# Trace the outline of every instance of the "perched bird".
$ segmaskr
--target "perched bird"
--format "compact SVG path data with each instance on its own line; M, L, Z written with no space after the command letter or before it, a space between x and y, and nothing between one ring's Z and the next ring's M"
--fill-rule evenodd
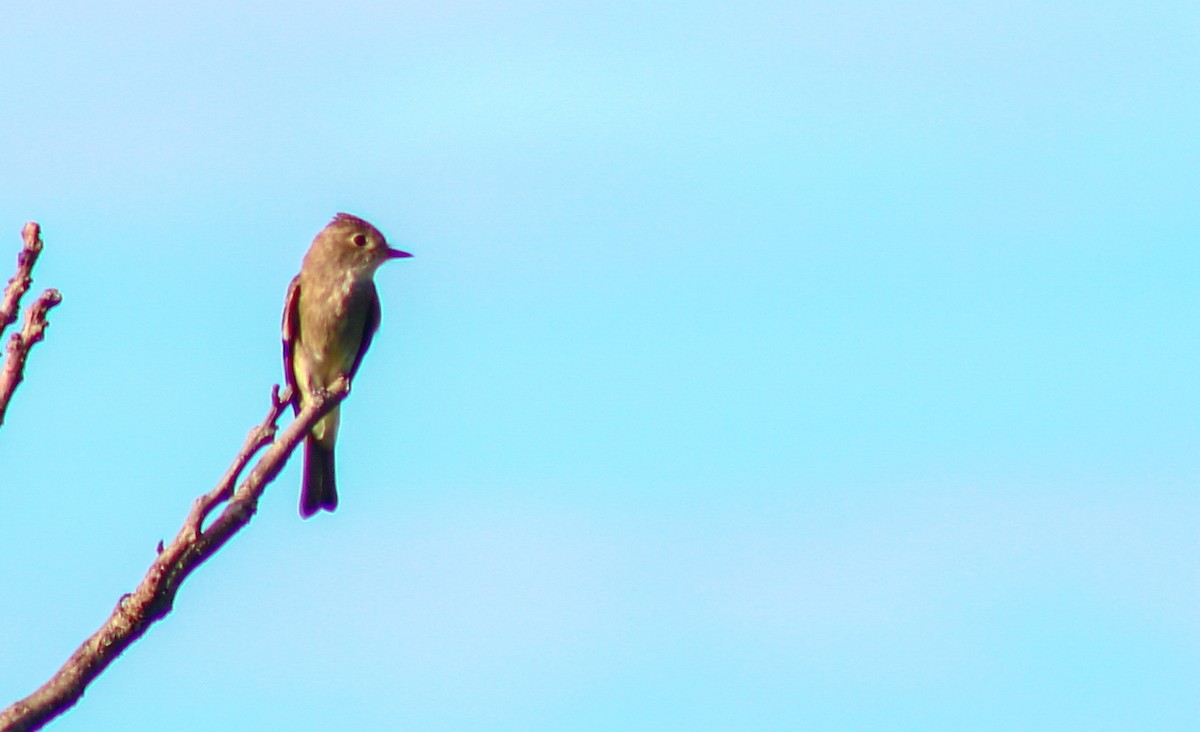
M282 325L283 354L286 382L292 389L296 414L319 392L326 390L342 375L352 380L381 321L381 307L373 278L377 269L390 259L412 257L409 253L390 248L383 234L366 220L340 212L314 239L302 263L300 272L291 282L287 292ZM339 422L340 405L317 422L306 438L300 513L306 519L321 509L333 511L338 503L335 476L334 449Z

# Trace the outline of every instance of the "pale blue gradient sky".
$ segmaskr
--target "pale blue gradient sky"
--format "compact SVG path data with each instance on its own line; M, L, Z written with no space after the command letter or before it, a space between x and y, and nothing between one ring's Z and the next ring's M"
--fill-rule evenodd
M54 729L792 730L1194 730L1200 722L1200 395L1199 8L1193 3L973 2L404 4L28 3L5 12L0 89L0 277L8 277L24 220L40 220L48 246L34 284L65 293L0 433L0 705L31 692L102 620L228 463L280 378L278 324L284 290L313 234L338 210L364 215L417 257L380 271L385 321L344 413L339 512L302 523L295 465L270 489L252 526L182 588L175 612L114 664Z

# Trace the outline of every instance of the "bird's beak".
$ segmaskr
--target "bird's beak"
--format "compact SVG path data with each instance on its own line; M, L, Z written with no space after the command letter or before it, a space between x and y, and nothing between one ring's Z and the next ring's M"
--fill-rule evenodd
M410 258L414 256L407 252L392 248L389 247L387 250L389 259Z

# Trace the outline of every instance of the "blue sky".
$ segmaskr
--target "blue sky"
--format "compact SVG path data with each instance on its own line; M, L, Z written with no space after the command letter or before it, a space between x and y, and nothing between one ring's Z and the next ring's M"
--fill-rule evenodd
M174 612L116 662L53 729L488 729L1194 730L1200 721L1200 533L1200 343L1197 339L1200 10L1192 3L618 3L364 3L28 4L7 11L0 69L0 277L8 277L24 221L39 220L47 245L34 283L65 294L1 430L0 704L22 697L47 678L143 575L159 539L173 536L194 498L216 482L281 378L278 326L284 291L314 233L338 210L366 216L415 257L378 274L385 319L345 409L338 457L342 504L336 514L300 521L296 464L270 488L253 524L183 586Z

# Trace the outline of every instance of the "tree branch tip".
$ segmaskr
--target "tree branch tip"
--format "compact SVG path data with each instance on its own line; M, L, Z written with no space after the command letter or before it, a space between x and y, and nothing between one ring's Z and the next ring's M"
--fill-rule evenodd
M40 225L36 222L30 221L24 225L21 232L25 250L35 255L40 253L43 248L43 242L40 236L41 232Z

